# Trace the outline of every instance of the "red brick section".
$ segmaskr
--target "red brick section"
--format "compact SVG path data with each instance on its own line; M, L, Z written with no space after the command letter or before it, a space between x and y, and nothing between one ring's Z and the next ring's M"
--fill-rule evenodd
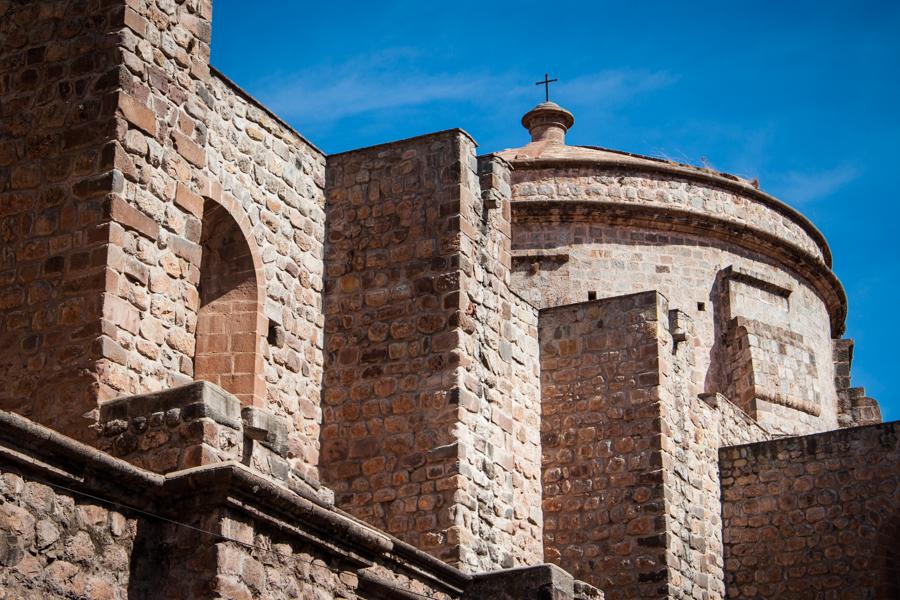
M263 360L262 355L263 331L267 324L260 301L256 269L247 241L237 224L224 207L212 201L206 201L201 239L203 251L200 272L200 306L197 317L196 348L194 362L195 378L212 382L238 397L244 405L262 405L264 400Z
M106 144L114 135L118 57L109 38L121 25L123 7L111 2L49 2L3 3L0 13L0 227L0 407L23 413L79 438L88 437L91 409L96 407L97 382L96 363L102 345L96 341L105 330L101 322L101 294L111 282L106 268L110 246L121 239L121 229L108 223L107 195L121 187L122 177L113 172L116 150Z
M900 421L721 449L719 454L722 490L727 598L754 598L869 598L886 599L900 596L898 541L900 532Z

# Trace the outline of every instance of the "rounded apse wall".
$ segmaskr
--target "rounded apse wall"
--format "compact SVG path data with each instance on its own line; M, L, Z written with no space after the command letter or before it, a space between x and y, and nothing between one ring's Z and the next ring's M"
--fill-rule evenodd
M513 286L523 297L542 308L656 289L668 298L671 308L683 311L694 320L699 392L720 392L749 412L775 433L804 433L837 427L832 339L841 335L847 306L843 291L830 268L831 255L822 235L799 213L742 181L666 163L632 168L601 164L596 161L556 161L544 159L512 162L512 214ZM752 382L749 390L737 374ZM585 154L601 152L579 148Z

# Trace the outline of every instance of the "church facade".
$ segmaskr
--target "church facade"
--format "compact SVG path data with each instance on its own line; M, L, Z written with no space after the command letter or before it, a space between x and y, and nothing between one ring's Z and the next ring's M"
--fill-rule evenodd
M575 116L553 102L540 103L521 119L531 141L521 147L483 155L466 131L454 129L338 154L325 154L209 65L212 0L53 0L0 3L0 592L8 598L304 598L381 599L895 598L900 591L900 425L882 422L878 403L849 381L854 342L843 337L847 302L823 235L803 215L741 177L602 148L566 144Z

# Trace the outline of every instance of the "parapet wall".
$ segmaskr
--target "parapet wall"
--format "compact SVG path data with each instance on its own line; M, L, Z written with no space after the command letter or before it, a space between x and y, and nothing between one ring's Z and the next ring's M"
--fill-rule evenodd
M217 598L249 599L342 598L348 600L420 599L449 600L602 600L603 594L550 564L470 576L352 518L319 499L291 490L231 460L168 473L164 476L135 467L11 413L0 410L0 588L17 598L89 598L99 600L122 598L203 600ZM112 411L115 416L161 404L159 397L135 398ZM180 426L171 420L163 425L175 432ZM221 404L200 401L211 409Z
M793 597L800 598L895 598L900 592L898 575L900 522L900 423L894 422L724 448L719 453L725 552L727 598Z

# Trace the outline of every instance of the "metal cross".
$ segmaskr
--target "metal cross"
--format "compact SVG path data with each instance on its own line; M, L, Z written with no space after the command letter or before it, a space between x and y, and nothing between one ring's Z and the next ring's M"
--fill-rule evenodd
M549 75L545 73L545 79L536 83L535 85L545 85L545 98L549 103L549 84L554 82L558 82L558 78L549 79Z

